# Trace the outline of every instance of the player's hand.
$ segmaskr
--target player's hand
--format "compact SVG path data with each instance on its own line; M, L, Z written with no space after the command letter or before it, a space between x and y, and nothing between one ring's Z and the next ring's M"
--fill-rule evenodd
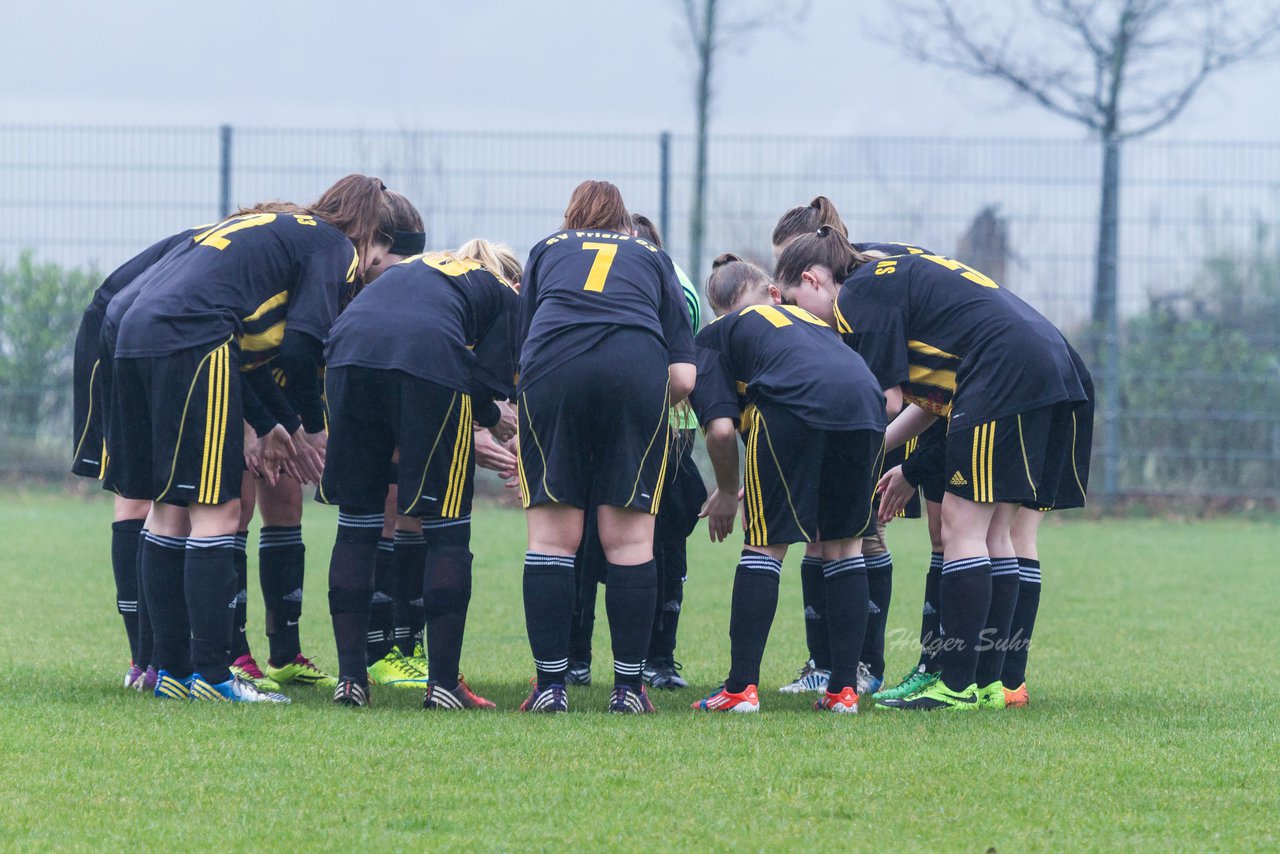
M495 425L489 428L489 432L500 442L507 442L516 436L517 432L517 422L515 413L509 409L504 408L499 422Z
M878 518L883 523L887 523L897 515L906 505L916 492L916 488L908 482L902 472L902 466L898 465L884 473L877 485L876 491L880 496L880 501Z
M254 429L246 421L244 424L243 445L244 458L247 469L251 472L260 476L261 472L260 441Z
M314 434L307 433L300 426L291 437L293 449L291 456L294 471L289 472L302 483L318 483L323 471L325 458L324 454L327 443L327 434L322 431Z
M505 446L494 439L487 430L481 430L475 433L475 454L477 466L497 472L504 478L509 478L514 474L516 466L516 456Z
M293 440L282 425L276 424L271 431L259 440L259 464L258 471L270 486L277 485L280 472L283 470L295 477L296 468L293 464Z
M717 488L706 501L699 514L699 518L704 518L708 520L709 535L713 542L722 542L733 532L735 520L738 510L738 500L736 494L723 492Z

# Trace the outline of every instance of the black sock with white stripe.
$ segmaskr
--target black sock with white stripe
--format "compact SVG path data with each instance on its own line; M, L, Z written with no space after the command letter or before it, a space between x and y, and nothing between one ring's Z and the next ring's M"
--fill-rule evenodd
M142 569L143 557L143 547L147 534L145 527L139 533L135 571L139 596L139 607L137 613L137 621L139 640L139 658L134 662L141 668L153 667L154 639L150 616L146 601L143 573Z
M191 630L191 658L193 667L210 685L224 682L232 677L229 670L231 641L235 617L236 583L234 556L235 534L206 537L189 537L186 541L184 583Z
M153 635L152 664L179 679L186 678L192 671L190 656L190 631L185 591L185 554L186 538L162 536L147 532L142 547L141 565L145 597Z
M657 561L651 558L648 562L636 565L619 565L607 562L605 602L612 643L616 686L627 686L638 692L642 683L641 673L650 642L657 595Z
M858 663L862 657L862 650L868 622L868 575L865 559L859 555L823 563L824 584L827 600L829 641L832 653L832 665L827 691L837 694L846 687L856 688Z
M1000 679L1008 647L1011 628L1019 592L1019 565L1016 557L991 559L991 600L986 621L979 646L980 652L976 673L976 682L979 687L984 687Z
M975 682L979 652L978 645L991 603L991 563L986 555L957 559L944 562L939 585L940 611L939 634L943 644L941 655L941 678L946 687L954 691L963 691Z
M300 651L299 624L302 611L305 568L305 548L300 525L285 526L264 526L259 533L259 572L265 607L265 626L269 644L269 660L276 666L282 666L294 661Z
M921 624L921 654L919 664L928 673L938 673L941 668L941 643L938 632L940 611L939 588L943 563L943 552L931 552L930 566L926 578Z
M377 545L383 525L383 513L379 510L371 512L356 508L340 508L338 527L329 568L329 603L339 664L339 676L367 687L367 645L370 609L377 556Z
M129 645L131 661L138 666L147 666L141 656L139 626L138 622L139 604L138 567L140 534L143 524L141 518L112 522L111 558L116 590L117 609L123 621Z
M822 572L822 559L817 556L805 556L801 563L801 580L804 611L806 642L810 659L818 669L830 671L831 660L826 618L826 595Z
M1001 679L1006 688L1015 689L1025 683L1027 661L1041 593L1041 566L1039 560L1027 558L1018 558L1019 568L1019 592L1010 631L1010 646L1005 658Z
M233 556L237 588L233 631L230 656L233 662L243 656L251 654L246 632L247 622L247 531L239 531L235 537Z
M418 532L396 530L392 560L394 593L393 600L394 643L405 657L413 655L416 643L421 640L425 621L423 585L427 547L424 535Z
M429 675L432 681L451 690L457 686L459 675L459 663L472 587L472 552L464 545L432 545L427 549L424 595L426 622L425 628Z
M725 683L726 690L739 694L749 685L758 684L760 664L777 606L779 582L782 562L775 558L745 548L741 554L735 575L732 597L730 625L731 663L729 676Z
M885 634L892 593L893 558L891 552L887 552L864 557L868 588L868 614L860 661L865 662L874 678L883 680L885 667L884 653L885 647Z
M387 536L378 539L373 590L370 613L370 624L367 636L367 662L371 665L389 653L394 643L394 630L393 613L394 591L392 582L393 572L392 566L395 541Z
M527 632L537 672L537 686L541 690L552 684L564 685L567 668L570 627L573 613L575 590L574 557L526 552L523 579L523 593Z

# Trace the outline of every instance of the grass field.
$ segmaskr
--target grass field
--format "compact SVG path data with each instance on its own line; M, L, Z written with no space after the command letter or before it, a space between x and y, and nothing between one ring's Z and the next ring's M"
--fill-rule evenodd
M1032 707L1019 711L907 717L873 708L852 719L816 715L805 699L775 693L805 657L796 554L787 563L779 612L764 663L761 715L700 717L685 707L728 669L727 604L736 548L708 544L701 528L691 541L690 572L678 654L695 689L655 697L660 715L638 719L607 716L608 642L600 620L595 688L571 690L571 715L547 718L515 715L531 670L520 601L523 519L515 511L482 509L476 516L476 591L462 665L475 689L498 702L500 712L448 715L421 711L418 693L381 691L371 710L337 710L320 691L294 691L292 707L193 707L155 702L117 687L128 658L110 583L108 502L44 493L0 492L0 596L10 617L0 622L0 848L424 849L732 848L744 850L818 848L1002 850L1275 848L1280 842L1280 689L1276 677L1277 527L1274 523L1130 521L1047 524L1042 534L1045 592L1031 663ZM325 604L327 558L335 524L334 511L312 506L305 521L309 560L303 646L325 667L335 663ZM897 522L888 533L897 566L890 632L907 638L916 628L928 545L921 522ZM252 549L250 633L257 650L265 651ZM890 654L891 677L913 664L915 653L902 642Z

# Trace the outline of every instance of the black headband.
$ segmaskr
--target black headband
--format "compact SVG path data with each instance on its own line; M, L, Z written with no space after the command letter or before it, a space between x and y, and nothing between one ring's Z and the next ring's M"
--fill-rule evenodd
M405 256L420 254L425 250L425 232L399 231L395 231L390 253Z

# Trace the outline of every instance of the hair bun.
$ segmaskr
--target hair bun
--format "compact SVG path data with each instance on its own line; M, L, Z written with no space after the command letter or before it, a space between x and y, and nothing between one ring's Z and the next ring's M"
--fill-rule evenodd
M821 238L829 237L833 233L833 228L829 225L821 225L816 231L817 236Z
M743 258L733 253L727 252L719 255L715 258L712 264L712 269L714 270L729 263L742 262Z

